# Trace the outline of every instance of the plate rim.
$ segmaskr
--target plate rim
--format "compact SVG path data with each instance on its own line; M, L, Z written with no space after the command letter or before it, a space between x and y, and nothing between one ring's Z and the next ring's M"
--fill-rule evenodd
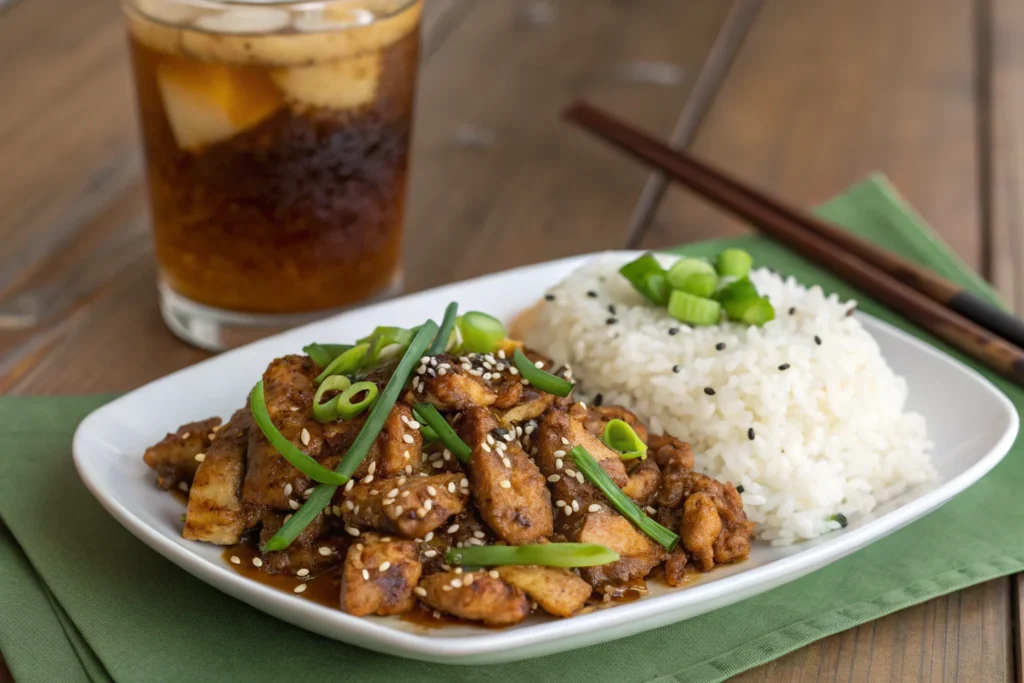
M714 581L643 600L560 620L551 620L514 630L487 632L468 638L438 637L401 630L304 600L249 580L225 566L218 565L146 523L110 493L89 466L87 453L93 424L101 422L142 391L160 383L171 382L181 374L198 372L229 355L272 345L277 338L344 317L355 311L347 311L292 329L221 354L153 380L90 412L75 429L72 445L74 467L84 484L105 510L138 539L170 561L210 585L276 618L281 618L304 629L386 653L452 664L464 663L449 658L478 658L505 652L505 661L519 658L515 652L556 640L569 639L611 627L638 623L671 611L712 602L718 597L784 581L790 575L793 579L842 557L929 513L978 481L1005 457L1019 432L1019 416L1013 403L999 388L973 368L919 338L860 310L855 314L908 346L916 354L923 354L967 376L994 397L1004 410L1006 422L1001 436L988 451L958 475L902 505L843 534L766 564ZM430 296L449 290L460 289L489 280L525 274L534 269L561 267L570 268L598 256L640 254L632 250L609 250L526 265L409 294L356 310L365 311L396 302ZM288 612L308 619L300 623L281 615ZM116 452L122 449L106 444Z

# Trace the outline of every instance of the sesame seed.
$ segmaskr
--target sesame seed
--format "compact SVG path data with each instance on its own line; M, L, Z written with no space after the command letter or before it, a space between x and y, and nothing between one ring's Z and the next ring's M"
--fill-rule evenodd
M361 483L366 484L367 484L371 483L374 479L374 475L370 474L369 474L365 477L364 477Z
M258 557L254 557L252 560L252 564L257 568L262 567L263 563L262 559Z
M574 477L575 475L575 471L567 467L564 471L566 475L570 477Z
M451 580L450 585L454 588L461 588L463 584L462 580L458 578L455 578Z
M302 593L303 592L307 589L307 585L303 583L298 585L293 589L296 594Z
M461 479L460 483L460 487L464 487L462 488L468 487L468 479L464 477L464 478Z
M437 494L436 488L431 485L428 485L427 488L428 493L432 496L436 496Z
M576 478L579 483L584 483L584 477L581 471L576 473Z
M454 571L455 574L461 575L463 572L464 571L462 567L456 567Z
M586 293L588 297L592 298L596 298L598 297L598 293L596 291L592 290L588 290L587 293Z
M714 389L710 387L705 387L703 390L706 395L711 396L715 395L716 393Z
M755 432L753 427L752 427L748 429L747 435L749 440L754 440L755 438Z
M556 500L555 502L555 506L558 507L562 507L566 505L565 501L563 500Z
M646 511L650 514L656 514L656 512L657 512L655 508L651 506L646 506Z
M423 505L423 509L427 511L429 511L432 509L433 501L429 499L428 499L424 501Z
M538 368L543 369L544 365L543 361L537 361L533 364Z
M596 504L591 504L588 508L588 512L598 512L602 510L602 509L601 505L594 503Z
M412 435L408 434L404 434L402 438L405 443L410 444L414 443L414 438Z
M481 443L480 445L482 450L489 453L493 451L492 450L486 443Z
M424 556L428 558L432 558L436 556L437 555L437 551L432 549L424 552Z
M329 556L332 552L330 548L326 546L322 546L318 548L318 553L322 556Z
M472 574L468 574L464 576L462 580L464 585L468 586L472 584L474 581L474 577Z
M479 539L485 538L485 533L479 530L475 530L472 535L476 538L481 538Z
M447 486L448 493L449 492L454 494L456 490L456 487L454 482L449 482Z
M346 501L345 502L345 506L349 511L354 510L355 506L353 502L354 501L348 500Z
M459 529L459 524L454 524L450 526L449 526L447 530L447 533L451 534L456 533Z
M346 492L351 491L355 484L355 480L354 479L350 479L346 484L344 489Z
M555 468L561 470L563 466L563 462L561 458L555 460Z
M310 571L308 568L300 568L296 573L296 575L300 577L304 577L309 575Z
M488 571L488 575L492 578L494 579L498 579L499 577L499 572L493 569Z
M304 499L308 499L312 494L314 490L314 488L308 488L303 492L302 496Z
M680 373L682 368L681 367L681 366L677 364L672 367L672 372L676 374Z
M784 371L790 368L790 364L786 363L779 365L778 368L780 371Z
M205 459L206 457L205 453L199 453L194 456L194 459L198 462L202 463Z
M404 469L404 471L408 474L412 474L413 469L411 465L406 465Z
M391 564L390 562L385 560L385 561L380 564L378 569L380 572L384 572L388 570L390 568Z
M501 480L499 484L502 488L506 489L510 489L512 485L510 481L508 480Z
M346 528L345 526L345 531L351 535L357 537L361 534L358 528L347 526Z
M186 432L181 435L181 440L186 440L191 436L190 432Z
M612 325L618 323L617 318L613 317L610 317L606 319L606 324L608 325Z
M178 488L183 492L188 492L189 490L189 485L184 481L180 481L178 484Z
M446 584L441 587L443 591L448 592L452 590L452 586L450 585Z
M796 309L795 307L791 307L790 309L789 307L788 314L791 316L795 314L796 313Z
M399 490L397 487L392 489L386 494L388 498L393 498L398 496L399 494Z
M361 573L364 580L368 580L370 579L370 575L368 570L364 568Z
M567 453L563 450L557 450L553 452L553 456L556 458L563 458L566 454Z
M567 446L571 444L570 443L567 438L563 437L561 437L561 442L562 444Z
M335 505L331 507L333 514L337 516L341 516L342 512L341 507L336 505Z
M238 565L241 563L241 562L240 558L236 555L232 555L230 559L231 563Z
M561 479L560 475L556 474L551 474L546 480L552 483L558 482Z
M404 511L404 507L400 505L399 505L394 508L394 514L397 516L401 515Z
M668 329L668 333L671 337L672 336L676 335L680 331L678 327L672 327Z
M550 302L555 300L555 296L552 294L546 294L544 297L545 300Z
M421 425L418 421L412 420L406 422L410 429L418 429L422 426Z
M724 342L720 342L715 345L716 350L721 351L726 349L726 345Z
M288 502L288 506L293 510L298 510L300 506L300 505L297 501L293 499L289 499Z
M414 593L422 597L427 595L427 592L423 587L417 586L414 589Z
M580 506L579 505L578 501L575 499L573 499L571 505L573 511L578 511Z
M292 514L290 513L286 515L283 520L283 523L287 523L292 516Z
M293 486L290 482L284 485L283 492L286 497L287 497L291 495L293 491Z
M309 445L311 437L307 429L303 428L300 434L300 439L303 445Z

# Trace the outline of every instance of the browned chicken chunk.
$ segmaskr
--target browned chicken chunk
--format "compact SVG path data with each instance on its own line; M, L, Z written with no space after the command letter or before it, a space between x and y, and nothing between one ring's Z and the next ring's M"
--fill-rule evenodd
M297 575L300 571L306 570L313 575L337 563L339 544L328 538L322 538L326 526L324 515L320 514L299 535L286 550L263 553L264 568L271 573L283 573ZM260 544L266 544L280 529L288 515L267 511L262 516L262 528L260 534ZM325 546L329 551L326 555L319 550Z
M622 489L624 493L641 507L646 507L653 501L659 490L661 483L661 473L657 463L649 457L643 460L633 460L629 466L628 482Z
M475 407L485 407L494 404L497 394L488 382L464 369L458 358L447 354L436 356L438 368L431 367L428 371L414 375L413 386L416 400L431 403L440 410L463 410ZM443 374L438 373L438 369L443 370Z
M687 498L683 507L683 515L680 527L680 537L683 545L703 571L707 571L714 567L714 552L713 547L722 530L722 523L713 500L703 493L694 493Z
M198 540L220 545L231 545L239 542L246 522L241 499L241 489L245 471L246 454L251 414L246 407L235 413L227 424L215 434L200 463L190 490L183 537L190 540Z
M376 534L367 533L349 547L345 560L341 588L341 609L356 616L401 614L412 608L415 602L414 590L420 580L422 568L418 558L418 551L415 542L394 539L384 540Z
M620 559L613 563L580 569L582 578L595 587L607 584L624 584L630 580L646 576L652 569L663 561L667 556L661 547L633 527L629 521L614 512L597 512L587 514L574 540L583 543L594 543L603 545L615 551L620 555Z
M572 572L563 568L532 566L507 566L498 568L499 575L506 582L520 589L543 609L554 616L569 617L583 607L592 592L592 587Z
M420 582L421 591L417 591L423 602L435 609L469 620L480 621L489 626L506 626L521 622L529 613L529 602L522 590L492 576L487 572L462 573L440 572L423 577Z
M368 527L387 533L394 533L408 539L420 538L444 524L452 516L462 512L469 496L468 482L464 475L455 474L390 478L374 478L369 482L363 481L347 491L340 488L333 503L341 507L345 523L350 527Z
M553 395L535 390L532 386L524 386L516 404L500 413L502 420L507 423L512 424L529 420L540 416L552 405L555 397Z
M648 457L658 464L661 474L661 484L655 500L656 505L671 508L675 508L681 504L684 498L683 490L689 474L693 466L693 455L689 444L671 436L665 435L651 435L648 444Z
M212 430L221 424L221 419L216 417L183 425L174 433L169 433L158 443L146 449L143 457L145 462L157 472L157 487L166 490L182 483L185 487L191 482L200 463L195 459L196 455L204 452L210 446Z
M411 409L406 405L399 403L394 406L385 422L377 441L380 451L377 461L376 474L383 477L407 475L418 469L421 458L423 441L419 429L410 425L417 425Z
M614 405L604 406L592 406L588 407L584 425L589 432L598 437L602 435L608 422L614 419L619 419L629 424L644 443L648 443L648 433L646 427L634 413L621 406Z
M742 506L740 495L731 483L724 484L708 476L690 471L683 480L682 491L687 500L695 494L703 494L713 502L723 527L713 543L714 565L720 565L745 559L749 555L751 534L754 526L747 518ZM685 512L682 524L686 524Z
M500 538L513 545L527 544L554 532L550 497L544 479L536 465L524 452L507 427L502 426L488 408L478 408L465 411L458 425L460 435L473 449L469 466L471 491L482 518Z

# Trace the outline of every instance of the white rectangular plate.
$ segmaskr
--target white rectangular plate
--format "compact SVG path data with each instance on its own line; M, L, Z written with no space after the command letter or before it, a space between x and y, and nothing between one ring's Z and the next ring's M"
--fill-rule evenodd
M157 380L98 409L82 422L74 437L74 461L81 478L102 505L134 535L173 562L213 586L261 610L310 631L384 653L443 663L482 664L536 657L611 640L683 620L744 599L793 580L838 559L935 509L984 475L1004 457L1018 432L1018 416L1011 402L982 376L928 345L870 316L858 314L896 372L906 378L910 389L909 408L926 416L940 482L929 490L915 492L870 519L851 519L848 527L810 542L782 548L756 542L748 561L705 574L688 587L674 590L653 581L648 598L564 620L536 617L502 631L464 626L430 629L395 618L358 618L247 580L224 564L220 548L180 538L180 503L154 488L154 475L140 458L145 448L182 423L215 415L227 417L240 406L267 364L276 357L296 352L310 341L345 341L363 335L378 325L416 325L429 316L439 320L448 301L457 300L462 310L485 310L507 320L537 301L543 292L593 255L520 268L381 303L292 330L216 357Z

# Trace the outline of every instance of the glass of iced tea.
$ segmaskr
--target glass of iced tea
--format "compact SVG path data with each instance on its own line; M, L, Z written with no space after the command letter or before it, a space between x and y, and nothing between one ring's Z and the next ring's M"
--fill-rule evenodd
M421 0L323 0L312 2L244 2L209 0L123 0L138 96L159 272L161 309L169 328L188 342L218 351L345 307L394 294L401 286L401 249L409 141L418 57Z

